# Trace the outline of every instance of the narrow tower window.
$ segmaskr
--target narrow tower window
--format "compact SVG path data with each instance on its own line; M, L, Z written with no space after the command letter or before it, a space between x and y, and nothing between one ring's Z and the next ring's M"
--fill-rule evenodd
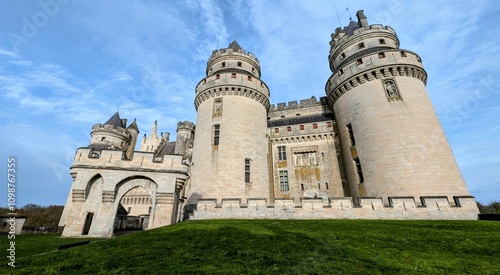
M313 129L318 129L318 124L317 123L313 123Z
M280 183L280 190L283 191L289 191L288 175L288 171L286 170L281 170L283 171L279 171Z
M351 146L355 146L355 140L353 132L352 126L353 125L350 124L346 125L346 126L348 133L348 135L350 140Z
M231 76L231 78L236 78L236 73L232 73Z
M214 125L213 132L213 145L219 145L220 130L220 126L221 125L218 124Z
M361 43L358 44L359 49L365 48L365 44L363 42Z
M222 62L221 65L222 68L224 68L226 64L225 62Z
M360 58L361 59L357 59L356 64L359 65L363 64L363 60Z
M217 74L216 77L216 79L220 79L220 74Z
M242 62L237 62L237 66L240 67L242 66Z
M275 133L279 133L279 128L275 128Z
M280 161L288 159L286 157L286 146L278 146L278 158Z
M358 176L358 181L360 184L364 182L364 178L360 162L359 158L354 158L353 160L355 164L356 171Z
M386 56L384 52L380 52L378 55L379 58L382 59L380 58L385 58Z
M245 183L250 183L250 177L251 159L247 158L245 160Z
M379 39L379 43L382 44L386 44L384 39Z

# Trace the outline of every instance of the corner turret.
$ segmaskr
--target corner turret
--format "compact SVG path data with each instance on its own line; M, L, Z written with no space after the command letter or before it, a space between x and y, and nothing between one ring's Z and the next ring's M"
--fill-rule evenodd
M122 120L118 112L117 111L114 115L103 124L96 124L92 127L91 136L89 147L97 150L108 149L113 149L125 151L129 144L132 138L131 133L125 128L124 121L126 124L126 119Z
M177 127L177 134L174 154L182 155L184 159L190 158L194 137L195 130L195 126L193 122L185 121L181 121L183 122L178 122Z

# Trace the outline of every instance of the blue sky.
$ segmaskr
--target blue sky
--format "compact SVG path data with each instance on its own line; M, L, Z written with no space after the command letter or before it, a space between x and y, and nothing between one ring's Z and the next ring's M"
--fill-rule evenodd
M206 62L213 49L224 48L235 38L244 49L255 54L261 62L262 78L270 87L272 104L325 95L324 85L330 75L328 59L330 35L339 25L333 0L297 0L267 1L263 0L199 1L81 1L61 0L15 1L0 0L0 147L0 163L4 163L0 177L7 179L7 157L17 157L17 204L64 204L71 186L69 171L76 148L88 145L91 125L104 122L119 108L121 116L132 120L136 117L141 133L149 134L154 120L158 121L159 131L170 132L173 141L177 122L183 120L195 121L196 114L193 103L195 85L204 77ZM402 47L420 54L429 77L427 89L471 193L482 203L500 199L500 124L496 117L500 111L500 91L497 79L500 74L500 25L498 21L500 6L497 1L409 1L386 0L382 1L350 1L349 10L354 19L356 10L364 9L370 24L389 25L396 30ZM345 9L346 1L336 0L342 25L348 25L349 16ZM6 184L0 190L0 203L5 204L7 196Z

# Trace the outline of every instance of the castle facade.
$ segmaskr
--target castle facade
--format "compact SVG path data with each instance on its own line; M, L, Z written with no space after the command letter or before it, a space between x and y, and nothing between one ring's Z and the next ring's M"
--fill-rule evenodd
M399 41L393 28L380 25L369 25L363 11L357 11L357 22L351 21L347 27L337 28L330 42L329 62L332 73L325 86L326 96L271 105L269 88L262 79L259 60L234 41L227 48L213 51L207 63L206 75L196 86L195 107L197 111L196 125L186 121L178 123L176 141L170 141L168 133L157 134L156 121L149 136L143 135L139 151L135 151L139 130L135 120L130 125L116 113L106 123L93 125L89 147L76 149L75 160L70 172L74 180L60 223L64 227L63 236L87 236L110 237L118 230L155 228L188 219L424 219L477 219L478 209L467 188L425 88L427 76L418 54L399 48Z

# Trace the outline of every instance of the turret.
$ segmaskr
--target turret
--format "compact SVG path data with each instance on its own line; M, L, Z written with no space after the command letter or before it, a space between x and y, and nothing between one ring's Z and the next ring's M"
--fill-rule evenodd
M195 130L195 126L193 122L184 121L182 122L178 122L177 127L177 133L174 154L181 155L185 158L188 158L190 151L192 148Z
M129 144L132 138L131 134L126 128L126 124L122 124L127 121L121 119L117 111L110 119L103 124L96 124L92 127L90 144L89 147L94 148L98 150L105 149L115 149L125 151Z
M127 146L126 157L128 160L132 159L135 149L138 137L139 131L136 121L136 119L134 119L134 120L127 128L127 129L131 135L131 139L130 140L128 148Z
M226 198L245 198L252 197L265 198L269 197L268 139L266 135L267 129L267 114L269 107L269 90L267 86L260 78L261 74L259 61L254 55L243 50L237 42L233 41L227 48L214 51L207 62L206 77L201 80L196 87L195 106L197 110L196 131L194 139L191 175L191 186L187 204L195 204L198 197L219 199Z
M447 196L451 201L453 196L469 194L426 90L427 75L423 67L420 57L415 53L399 48L399 41L393 28L369 24L362 10L357 13L358 22L351 21L349 25L342 29L338 28L332 36L329 58L332 75L325 86L329 105L333 108L337 123L343 158L350 194L353 198L366 197L382 197L387 204L389 196Z

